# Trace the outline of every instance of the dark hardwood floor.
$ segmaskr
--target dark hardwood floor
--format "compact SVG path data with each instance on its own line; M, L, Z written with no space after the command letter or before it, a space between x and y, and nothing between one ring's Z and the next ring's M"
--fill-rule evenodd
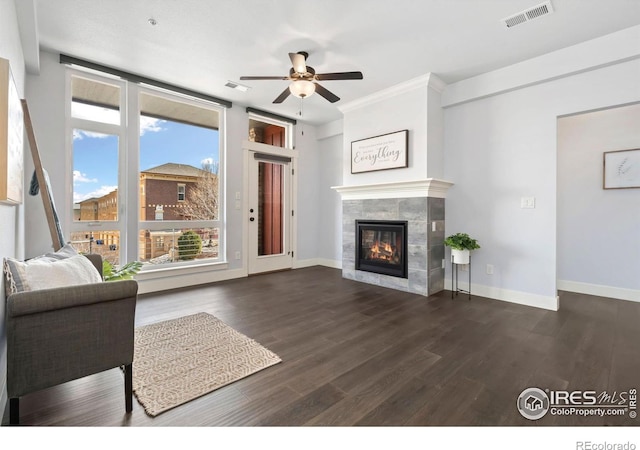
M223 282L204 287L140 296L135 319L138 326L204 311L212 314L278 354L283 362L151 419L136 401L131 415L124 414L123 376L118 368L29 395L21 398L21 423L25 425L80 426L308 426L394 425L415 426L444 425L534 426L563 425L640 425L640 419L613 417L546 416L536 422L523 418L516 409L517 396L527 387L618 392L640 387L640 303L562 292L558 313L484 298L459 296L452 301L449 290L428 298L342 279L339 271L319 266Z

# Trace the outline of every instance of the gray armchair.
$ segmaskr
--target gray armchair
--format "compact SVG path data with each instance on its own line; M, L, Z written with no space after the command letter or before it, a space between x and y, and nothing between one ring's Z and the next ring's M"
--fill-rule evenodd
M138 286L135 280L126 280L17 293L7 297L7 388L10 401L10 424L19 424L19 398L24 395L59 384L123 365L125 382L125 408L127 413L132 411L132 366L134 347L134 320ZM87 256L102 275L102 258L98 255Z

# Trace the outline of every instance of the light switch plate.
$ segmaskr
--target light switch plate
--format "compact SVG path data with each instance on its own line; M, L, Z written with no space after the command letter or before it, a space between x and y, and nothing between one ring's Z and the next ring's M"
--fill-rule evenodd
M535 197L522 197L521 200L521 208L524 209L534 209L535 207Z

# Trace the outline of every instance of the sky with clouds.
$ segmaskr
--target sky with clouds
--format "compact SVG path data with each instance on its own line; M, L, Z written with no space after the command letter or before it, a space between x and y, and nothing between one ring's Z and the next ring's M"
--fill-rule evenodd
M142 116L140 122L140 170L146 170L167 163L187 164L200 168L205 163L217 163L219 159L218 131L165 120ZM76 203L90 198L103 196L116 189L118 182L118 136L77 129L73 131L73 201ZM87 118L107 123L117 123L119 117L109 110L96 111L101 108L90 107L88 111L73 111L74 117Z

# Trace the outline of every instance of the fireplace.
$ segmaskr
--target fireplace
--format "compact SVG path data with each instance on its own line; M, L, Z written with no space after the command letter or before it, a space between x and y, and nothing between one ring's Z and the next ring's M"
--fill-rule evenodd
M407 221L356 220L356 270L372 272L402 278L408 278L407 267Z

